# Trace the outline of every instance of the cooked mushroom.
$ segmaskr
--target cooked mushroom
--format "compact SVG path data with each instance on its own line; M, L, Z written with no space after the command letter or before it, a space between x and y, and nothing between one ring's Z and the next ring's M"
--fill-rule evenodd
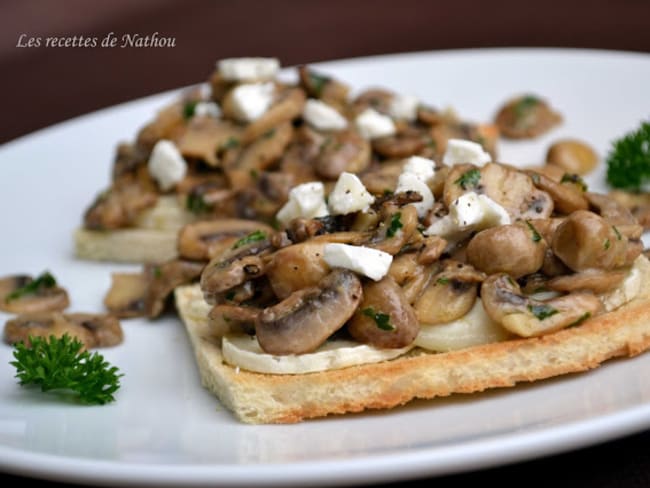
M314 162L314 168L317 174L322 177L328 179L335 180L344 172L358 173L366 169L370 163L371 157L371 148L369 142L363 138L355 131L348 130L329 134L321 144L319 153Z
M113 315L120 318L146 316L147 315L146 304L146 299L148 284L148 280L144 273L113 273L111 276L111 287L106 295L104 299L104 304L107 310Z
M61 311L69 306L69 299L66 290L58 286L54 277L50 273L46 272L36 278L26 275L17 275L0 278L0 310L13 313L33 313L51 311Z
M259 118L248 125L245 129L243 139L245 143L251 142L263 137L275 128L279 128L288 124L302 113L306 98L303 90L295 88L288 88L281 91L273 105Z
M550 195L553 200L555 210L566 215L577 210L587 210L589 207L587 200L577 186L570 184L565 184L556 182L541 173L529 170L527 173L531 178L536 187Z
M255 326L256 334L261 347L267 353L279 355L308 353L319 347L336 331L342 327L354 313L361 301L363 292L360 280L353 272L341 269L335 269L319 282L318 286L297 291L276 305L264 309L258 316Z
M507 273L516 278L536 272L540 269L544 261L547 245L533 225L528 222L526 224L502 225L484 230L475 235L468 244L466 254L468 262L478 269L488 274L502 272Z
M301 66L298 70L301 85L310 97L319 98L326 102L335 106L343 106L347 104L349 89L346 85L330 77L317 73L305 66Z
M182 131L185 120L184 113L184 102L177 102L160 110L153 121L143 127L139 132L137 136L137 145L150 151L159 140L164 139L173 139L175 135Z
M271 241L267 238L250 242L239 247L231 248L216 256L206 265L201 275L200 282L204 297L208 303L218 303L220 294L251 279L261 276L266 272L266 255L271 249Z
M546 162L552 165L555 165L561 168L566 172L584 175L593 170L597 163L598 157L595 152L589 145L582 141L574 139L564 139L556 142L549 147L546 157Z
M553 235L552 244L553 252L570 268L575 271L582 271L592 268L597 268L609 270L625 265L628 251L628 238L620 233L615 227L593 212L581 210L572 213L560 224Z
M471 266L454 260L447 260L441 272L432 276L427 286L414 304L417 317L420 323L427 324L447 323L463 316L471 309L477 296L477 285L486 277L483 273L476 270Z
M417 231L418 221L417 209L412 205L408 205L400 206L393 199L383 203L381 207L380 214L382 221L366 245L373 248L392 254L397 254L409 241Z
M372 141L372 147L377 153L386 158L404 158L414 155L419 154L428 142L429 138L421 129L412 126L408 126L394 135L378 138Z
M639 224L646 230L650 229L650 194L646 193L633 193L620 190L614 190L608 193L608 197L629 210Z
M560 292L591 291L597 294L604 293L620 285L629 273L627 269L610 270L594 269L586 269L586 270L570 274L555 277L545 283L549 289Z
M256 321L261 309L256 307L231 304L217 304L211 310L208 315L208 322L211 332L218 337L231 332L254 334Z
M551 109L547 102L534 95L529 94L509 100L498 112L495 118L495 122L503 136L514 139L533 138L541 135L547 132L561 122L562 118L560 114Z
M393 192L396 186L400 174L401 174L404 162L400 160L398 161L385 161L380 164L376 164L370 167L360 175L360 179L369 192L374 195L384 195L382 194Z
M643 232L643 227L637 221L628 208L616 199L606 195L586 191L585 195L592 207L596 209L602 218L612 225L616 227L618 232L630 239L639 239Z
M156 317L163 312L166 300L176 287L190 282L198 277L204 269L204 263L183 260L177 259L158 265L149 264L145 265L144 272L148 282L145 306L149 317Z
M420 327L414 311L400 287L391 276L387 276L377 282L366 282L363 287L363 299L349 323L347 328L351 336L360 342L382 348L400 348L410 345L418 334Z
M180 152L184 157L195 158L205 161L208 165L215 167L220 164L219 157L219 153L230 147L240 145L242 138L242 132L240 128L230 121L217 119L213 117L194 117L188 124L186 129L178 139L176 144Z
M76 338L84 344L84 348L115 346L123 341L123 333L119 321L114 317L104 315L82 314L63 314L59 312L43 312L32 314L24 314L10 320L5 324L4 339L6 343L12 344L23 341L28 346L30 337L39 337L46 338L50 336L61 337L66 333L72 337Z
M369 108L376 110L381 113L388 113L389 111L391 101L395 95L391 92L383 89L368 89L357 96L352 103L352 109L354 114L357 115Z
M270 226L261 222L239 219L219 219L195 222L188 224L181 229L178 236L178 252L181 257L193 260L208 260L224 252L246 236L251 235L263 238L267 236L271 236L274 232Z
M536 300L522 294L518 284L508 275L504 273L490 275L483 283L481 289L481 296L485 310L492 320L501 324L508 330L520 336L525 337L537 336L556 331L579 323L588 318L601 312L603 308L601 301L591 293L585 293L575 292L545 301Z

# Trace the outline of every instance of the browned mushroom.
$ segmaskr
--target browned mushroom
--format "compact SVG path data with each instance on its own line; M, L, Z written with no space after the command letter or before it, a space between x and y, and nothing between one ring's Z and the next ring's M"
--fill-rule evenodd
M533 138L541 135L547 132L557 125L562 121L561 115L553 110L547 102L535 95L528 94L508 100L504 106L499 110L495 118L495 122L503 136L514 139L529 138Z
M410 345L418 334L420 327L414 311L400 287L391 276L387 276L377 282L366 282L363 287L363 299L347 327L350 335L360 342L382 348L400 348Z
M502 272L510 274L514 278L537 272L543 264L547 245L535 228L529 222L524 225L519 224L498 226L481 231L472 238L467 247L467 261L476 268L488 274Z
M377 153L386 158L404 158L414 155L419 154L428 142L428 136L420 129L412 126L408 126L404 129L398 131L396 135L378 138L372 141L372 147Z
M629 273L627 269L608 270L596 269L586 269L586 270L570 274L555 277L547 281L546 285L548 289L560 292L591 291L597 294L604 293L620 285Z
M66 334L78 339L84 344L84 348L115 346L123 341L123 333L119 321L114 317L105 315L83 314L63 314L59 312L43 312L32 314L24 314L10 320L5 324L4 333L4 339L6 343L12 344L23 341L28 346L30 337L38 337L47 338L51 336L60 337Z
M215 167L220 164L219 157L219 153L233 146L239 146L242 138L242 131L238 126L230 121L207 117L194 117L188 124L186 129L178 139L176 144L180 152L184 157L195 158L205 161L208 165Z
M253 306L245 306L233 304L218 304L213 307L208 315L208 322L211 332L216 336L222 336L227 333L233 332L254 334L256 321L261 309Z
M186 284L199 277L204 267L204 263L188 261L179 259L170 261L157 265L149 264L144 266L144 273L148 281L147 292L145 303L145 308L149 317L156 317L162 313L167 299L177 286Z
M193 260L209 260L230 248L242 238L255 232L259 232L259 235L271 236L274 231L269 225L260 222L238 219L218 219L195 222L184 226L180 231L178 237L178 252L181 257Z
M564 139L556 142L549 147L546 157L546 163L557 166L563 169L565 173L584 175L593 170L598 161L598 157L595 152L589 145L582 141L574 139Z
M15 313L32 313L63 310L69 306L69 299L66 290L58 286L55 279L48 271L35 278L27 275L17 275L0 278L0 310Z
M553 200L555 210L566 215L577 210L587 210L589 207L587 200L577 186L570 184L566 184L558 183L538 172L528 170L527 173L531 178L536 187L550 195Z
M584 293L576 292L543 301L537 300L522 294L518 284L508 275L504 273L490 275L483 283L481 289L481 297L485 310L492 320L503 325L506 329L522 337L528 337L537 336L556 331L577 324L590 317L599 314L603 309L603 305L599 299L591 293Z
M272 106L259 118L251 123L245 128L243 137L244 143L249 143L258 139L271 131L275 128L288 124L302 113L306 98L303 90L296 88L286 88L280 92Z
M374 195L384 195L382 194L393 192L396 187L399 176L401 174L404 163L401 159L398 161L385 161L380 164L375 164L371 166L364 172L360 176L361 181L370 193Z
M417 230L418 222L418 217L416 208L412 205L407 204L401 207L393 200L382 203L380 214L382 220L376 230L368 241L367 246L392 254L397 254L410 240Z
M360 136L356 131L348 130L329 134L321 144L319 153L314 162L314 168L317 174L322 177L328 179L335 180L344 172L358 173L366 169L370 163L371 157L371 148L369 142Z
M160 139L173 139L183 128L185 120L184 113L184 102L180 101L173 104L160 110L153 121L143 127L139 132L137 136L137 145L146 148L149 152Z
M107 310L113 315L121 318L147 316L146 303L148 280L144 273L113 273L111 276L111 287L104 298L104 304Z
M328 76L325 76L314 71L305 66L301 66L298 70L300 80L300 84L310 97L319 98L328 103L335 106L341 107L346 105L348 100L349 87L346 85Z
M319 282L318 286L297 291L276 305L264 309L258 316L255 326L256 334L261 347L267 353L279 355L308 353L319 347L336 331L342 327L354 313L361 301L363 292L360 280L353 272L341 269L335 269Z

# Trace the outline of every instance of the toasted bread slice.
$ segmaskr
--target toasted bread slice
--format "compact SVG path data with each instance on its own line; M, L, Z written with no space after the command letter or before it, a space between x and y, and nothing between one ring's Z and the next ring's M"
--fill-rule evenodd
M210 336L207 324L208 305L204 302L198 285L180 287L175 291L176 303L194 349L203 385L219 398L222 404L233 412L238 419L246 423L292 423L315 417L374 409L389 409L419 398L429 399L459 393L475 393L491 388L513 386L520 382L529 382L595 368L608 359L619 356L634 356L650 348L650 266L644 266L642 289L634 300L611 312L592 318L577 326L536 338L518 339L472 347L447 353L431 353L418 348L394 360L329 371L296 375L278 375L253 373L225 364L219 339Z
M159 198L156 206L142 213L133 226L129 228L99 231L80 228L76 230L74 236L76 256L83 259L105 261L145 263L143 262L163 262L177 257L177 238L178 232L183 225L194 221L196 217L191 213L181 207L176 196L164 196Z

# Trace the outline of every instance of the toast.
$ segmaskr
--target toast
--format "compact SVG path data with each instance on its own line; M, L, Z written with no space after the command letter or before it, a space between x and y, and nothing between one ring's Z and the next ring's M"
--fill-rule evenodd
M643 257L641 262L642 286L636 298L613 311L591 318L576 326L538 337L513 339L501 342L476 346L446 353L431 353L417 347L399 358L383 362L308 374L280 375L253 373L229 365L224 360L219 339L211 336L207 323L207 314L210 308L204 301L198 285L180 287L175 290L176 305L194 350L203 386L213 393L242 422L255 424L266 423L292 423L315 417L374 409L391 409L415 399L430 399L458 393L470 394L492 388L512 387L521 382L531 382L566 374L587 371L614 357L625 356L632 357L650 348L650 263Z

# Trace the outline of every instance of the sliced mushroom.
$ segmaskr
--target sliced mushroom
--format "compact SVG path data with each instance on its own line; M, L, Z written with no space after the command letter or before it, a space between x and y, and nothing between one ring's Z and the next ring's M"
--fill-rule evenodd
M84 344L84 348L115 346L123 341L123 333L119 321L114 317L104 315L82 314L63 314L59 312L44 312L32 314L24 314L10 320L5 324L4 339L6 343L13 344L21 341L29 346L29 337L36 337L49 338L50 336L61 337L65 334L78 339Z
M240 239L257 232L259 236L270 236L275 232L269 225L260 222L238 219L219 219L196 222L188 224L181 229L178 236L178 252L181 257L193 260L208 260L224 252L237 243Z
M573 173L581 175L585 175L594 169L598 161L598 157L594 150L587 144L582 141L574 139L564 139L556 142L549 147L546 157L546 162L552 165L556 165L568 173Z
M558 276L552 279L547 281L547 287L551 290L561 292L590 291L597 294L604 293L620 285L628 274L629 270L625 269L612 270L592 269L586 269L586 270L562 276Z
M363 292L360 280L352 271L336 269L319 282L318 286L297 291L276 305L265 309L259 314L255 327L257 337L261 347L267 353L279 355L307 353L313 351L326 341L332 334L343 326L354 313L361 301Z
M177 259L158 265L147 264L144 268L144 273L148 281L147 292L145 303L145 307L149 317L157 317L163 312L166 300L176 287L190 282L199 277L204 268L204 263L190 261Z
M382 221L366 245L371 247L393 255L398 253L411 239L415 232L417 234L418 217L416 208L412 205L405 205L400 207L393 201L389 201L382 204L380 214Z
M646 230L650 229L650 194L646 193L633 193L620 190L614 190L608 193L608 197L627 209L640 225Z
M159 111L154 120L143 127L139 132L137 136L137 142L138 146L143 147L150 151L159 140L164 139L173 139L183 128L185 120L184 113L184 102L175 102L175 103Z
M305 66L301 66L298 70L300 79L300 84L309 96L322 99L324 101L335 106L345 106L347 103L349 90L348 86L328 76L325 76L314 71Z
M451 322L465 315L473 306L476 298L478 284L486 277L483 273L476 270L471 266L454 260L448 260L440 272L432 276L427 286L413 305L419 322L425 324L434 324Z
M643 233L643 229L629 209L615 198L605 195L591 192L587 192L585 195L592 207L596 209L602 218L612 225L616 226L618 232L630 239L639 239Z
M147 316L146 303L147 290L149 283L147 278L144 273L113 273L111 276L111 287L106 295L104 299L104 304L107 310L113 315L121 318Z
M372 147L377 153L386 158L405 158L409 156L415 155L420 153L427 143L428 139L421 129L408 125L405 129L401 130L396 135L378 138L372 141Z
M569 184L564 184L556 182L541 173L529 170L527 173L531 178L536 187L550 195L553 200L555 210L566 215L577 210L587 210L589 205L582 192L575 185Z
M244 189L254 185L255 180L261 171L265 170L274 163L281 157L290 141L293 133L293 128L290 122L285 122L272 129L253 142L242 151L240 156L233 164L225 165L224 170L229 180L231 187L236 190Z
M478 269L488 274L502 272L510 274L514 278L537 272L543 265L547 244L530 222L527 225L516 224L512 225L502 225L484 230L475 235L468 244L466 254L468 262Z
M369 142L360 136L356 131L348 130L329 134L321 144L319 154L315 159L313 164L317 174L322 177L328 179L335 180L344 172L358 173L366 169L370 163L371 157L371 148Z
M528 94L509 100L498 112L495 118L495 122L503 136L514 139L533 138L542 135L557 125L562 121L561 115L553 110L547 102L535 95Z
M215 335L219 337L231 332L254 334L255 330L255 324L262 309L255 307L230 304L218 304L213 307L208 315L208 322L211 332Z
M370 167L360 175L360 179L369 192L374 195L381 195L393 192L397 185L398 179L404 164L400 159L399 161L385 161L380 164L376 164Z
M390 104L394 96L392 92L382 89L374 89L369 89L359 94L352 103L352 110L355 115L362 113L366 109L371 108L381 113L389 113Z
M593 212L580 210L572 213L560 224L553 235L552 244L553 252L570 268L575 271L583 271L587 269L594 268L609 270L625 265L628 251L628 238L617 231L615 227Z
M206 162L210 166L215 167L220 166L219 153L232 146L238 146L241 144L242 132L240 128L232 122L212 117L194 117L188 124L186 129L176 142L176 144L181 154L185 157L199 159Z
M69 306L69 299L66 290L58 286L54 278L47 272L34 279L27 275L17 275L0 278L0 310L13 313L34 313L50 311L61 311Z
M410 345L418 334L420 327L414 311L400 287L391 276L387 276L377 282L366 282L363 287L363 299L348 325L349 334L360 342L382 348L400 348Z
M279 128L288 124L302 113L306 98L303 90L296 88L288 88L281 91L273 105L259 118L248 125L245 130L243 136L244 142L249 143L263 137L275 128Z
M267 265L266 256L272 247L270 239L266 238L262 240L253 242L234 248L230 248L212 259L205 267L201 274L200 283L204 297L208 303L218 303L220 294L249 280L265 274Z
M578 324L584 320L601 312L603 308L601 301L591 293L585 293L575 292L545 301L536 300L523 295L519 286L511 277L504 273L490 275L483 283L481 289L481 296L485 310L492 320L501 324L508 330L520 336L525 337L539 336Z
M136 144L127 144L123 143L118 145L113 165L112 176L112 180L118 180L125 176L125 175L134 173L141 167L147 163L150 152L143 147Z

